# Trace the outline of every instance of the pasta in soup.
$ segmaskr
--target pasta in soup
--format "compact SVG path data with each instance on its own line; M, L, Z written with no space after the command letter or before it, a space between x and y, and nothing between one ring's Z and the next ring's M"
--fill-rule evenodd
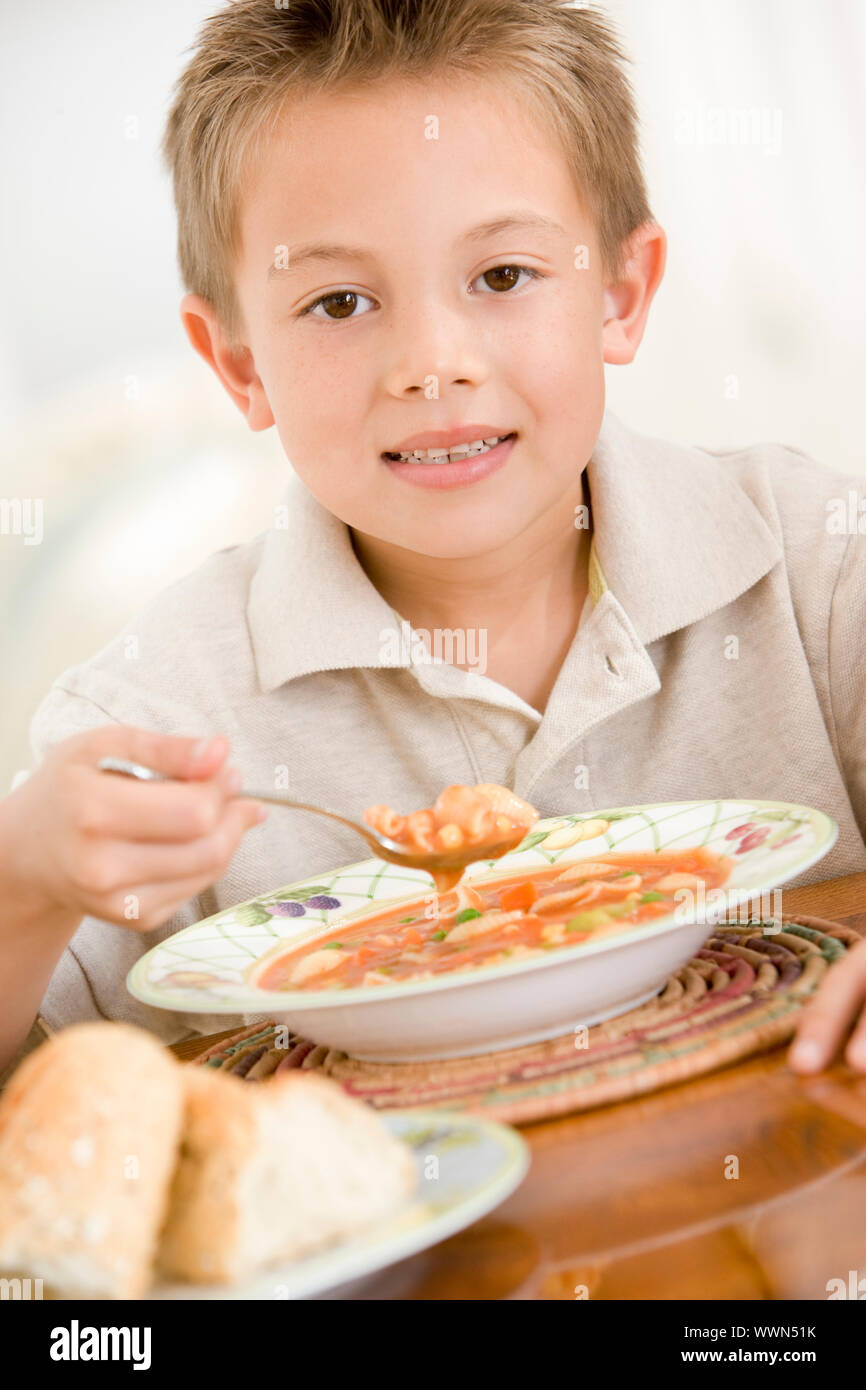
M365 809L364 819L372 828L408 850L429 853L459 853L466 861L461 867L431 870L438 892L444 892L458 882L468 862L489 856L486 848L506 842L500 854L516 845L538 818L538 811L507 788L496 784L478 784L473 787L454 783L443 790L432 807L402 815L382 803Z
M302 945L282 949L256 964L254 984L265 990L337 990L364 987L382 987L518 961L652 924L676 910L683 889L699 894L720 888L730 875L734 860L701 848L635 853L612 852L568 865L544 867L460 885L449 892L394 904L345 924Z

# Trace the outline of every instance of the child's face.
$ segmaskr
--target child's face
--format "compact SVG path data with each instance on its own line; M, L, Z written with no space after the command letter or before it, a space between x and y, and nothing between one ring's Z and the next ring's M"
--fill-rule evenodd
M580 496L580 474L595 444L603 413L606 300L596 234L557 145L496 84L466 81L383 84L370 91L308 99L281 121L242 193L236 285L245 328L248 417L254 429L275 422L287 457L312 494L348 525L390 544L441 558L469 557L498 547L558 513L567 523ZM395 473L381 457L414 434L472 424L494 425L493 434L518 433L502 467L478 481L447 489L416 485ZM558 223L560 230L513 229L472 236L481 223L525 213ZM363 251L295 262L294 247L327 241ZM288 248L288 269L281 268L279 247ZM322 295L337 296L300 315ZM581 262L579 247L589 250L589 268Z

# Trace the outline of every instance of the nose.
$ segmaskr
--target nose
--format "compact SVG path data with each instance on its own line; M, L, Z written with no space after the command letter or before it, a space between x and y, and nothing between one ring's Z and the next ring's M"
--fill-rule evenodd
M435 400L455 386L478 386L485 381L489 373L483 339L470 322L470 314L425 301L414 305L412 310L396 316L386 337L389 355L384 384L389 394L399 398L422 395Z

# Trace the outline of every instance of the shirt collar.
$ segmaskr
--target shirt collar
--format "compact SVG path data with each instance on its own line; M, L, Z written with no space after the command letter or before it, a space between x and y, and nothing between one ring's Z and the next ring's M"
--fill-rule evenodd
M761 514L735 476L707 451L635 433L608 411L587 469L593 530L589 577L593 602L608 588L623 608L643 645L703 618L741 595L782 558L782 550ZM383 641L384 633L393 633L400 617L371 583L355 554L348 526L322 506L293 473L274 526L264 534L260 559L251 580L247 616L260 687L267 694L294 678L319 671L412 666L407 644Z
M724 460L701 448L637 434L608 412L587 469L590 490L594 548L603 586L609 588L624 610L643 645L702 619L745 593L784 556L781 547L755 503Z

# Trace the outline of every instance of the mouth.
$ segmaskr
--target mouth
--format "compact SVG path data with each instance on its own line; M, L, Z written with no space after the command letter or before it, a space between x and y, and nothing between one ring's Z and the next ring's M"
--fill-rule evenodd
M512 432L466 443L456 444L450 448L438 447L427 449L416 449L406 452L386 451L381 454L383 461L390 463L416 464L433 467L462 462L482 456L503 443L516 438L516 430Z

